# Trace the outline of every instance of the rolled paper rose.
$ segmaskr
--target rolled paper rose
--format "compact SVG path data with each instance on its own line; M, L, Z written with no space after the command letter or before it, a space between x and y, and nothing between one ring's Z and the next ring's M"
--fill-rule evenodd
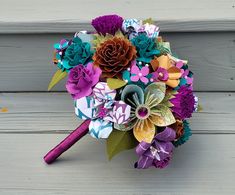
M74 37L71 44L68 47L65 51L62 61L63 68L67 70L69 70L78 65L79 64L85 64L92 60L91 59L93 54L93 52L91 46L91 44L87 42L83 42L79 37Z
M156 55L160 54L160 52L157 48L157 45L154 38L149 38L146 34L142 33L135 37L136 38L131 39L132 44L134 45L137 51L137 60L140 61L147 63L149 63L154 57Z
M50 164L54 162L60 155L66 151L72 146L85 135L88 133L88 129L90 122L90 120L86 120L77 128L71 133L61 142L55 147L47 153L44 157L44 161L48 164Z
M101 72L100 68L96 67L93 66L93 63L88 63L87 67L81 64L70 70L72 71L69 72L68 79L66 85L67 90L71 95L74 98L72 99L77 99L90 95L92 92L92 87L96 85L99 80L100 74L101 76Z
M129 40L125 38L114 37L110 39L109 39L101 44L97 49L93 57L94 63L94 65L99 67L102 71L102 77L105 78L109 78L117 76L117 77L121 76L122 71L125 70L130 67L132 61L136 56L136 51L135 47L131 44Z

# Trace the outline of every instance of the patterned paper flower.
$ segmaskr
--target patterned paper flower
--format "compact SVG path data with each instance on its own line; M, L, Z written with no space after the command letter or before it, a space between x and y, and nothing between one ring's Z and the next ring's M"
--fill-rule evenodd
M172 152L174 147L172 143L173 140L174 142L175 136L175 131L168 127L166 127L164 131L161 132L156 135L151 143L148 143L143 141L137 146L136 151L136 152L139 157L139 161L135 163L135 168L141 169L145 169L151 167L149 166L154 166L157 168L162 168L166 167L169 163L170 158L171 160Z
M128 35L128 37L130 40L135 37L138 36L138 31L141 27L142 25L142 21L137 19L125 19L122 24L122 30L127 37Z
M157 26L153 24L147 23L143 24L140 28L139 30L138 28L138 32L142 32L146 33L146 35L150 38L156 38L159 34L160 28Z
M68 78L66 85L67 90L71 95L73 98L74 99L78 99L91 94L92 92L92 87L97 83L98 83L100 75L101 75L101 71L98 67L94 67L93 64L94 63L88 63L86 67L81 64L77 66L70 70Z
M156 43L154 38L150 38L144 33L142 33L140 34L131 40L132 44L136 47L137 53L138 58L137 59L138 61L142 61L148 63L155 57L153 56L160 54L160 52L156 47Z
M117 15L105 15L96 18L92 20L92 25L96 30L99 34L101 34L105 36L107 33L113 35L115 35L116 32L121 29L123 20L123 18Z
M177 90L177 94L169 101L174 105L171 108L172 111L176 117L182 120L187 119L185 118L190 118L195 109L195 97L192 90L190 89L186 86L182 86Z
M82 42L82 40L78 37L74 37L73 41L72 41L71 45L69 45L64 54L63 60L61 62L61 67L62 65L64 69L69 70L75 66L81 64L85 65L87 63L90 61L93 54L93 53L91 50L91 46L90 44L86 42Z
M174 88L178 86L180 82L180 80L179 80L182 74L180 69L174 65L174 62L170 59L168 55L161 55L160 57L156 57L151 61L151 65L155 73L153 73L153 78L157 81L162 81L166 83L166 85L170 86L170 87ZM160 69L160 70L157 69L161 68Z
M101 44L97 49L93 57L94 63L97 66L102 70L102 77L105 78L110 77L121 76L121 72L131 66L131 62L136 56L136 51L134 46L130 43L128 39L119 37L114 37L109 39L102 43Z
M158 36L159 32L159 27L153 24L151 24L147 22L143 24L144 23L140 20L136 19L126 19L123 21L122 28L122 29L125 35L127 35L129 39L131 39L137 36L138 36L139 33L144 33L150 38L156 38Z
M113 124L123 124L127 123L130 116L131 107L122 101L115 101L116 91L109 88L107 84L103 82L99 82L93 89L93 95L82 98L75 101L75 112L78 118L85 120L90 118L91 120L89 127L89 132L92 137L97 138L107 138L113 130Z
M164 83L157 82L159 83L153 83L147 86L144 91L139 87L135 85L127 85L123 90L121 96L121 100L127 104L131 106L131 114L130 121L123 125L115 125L115 128L124 131L129 130L133 128L133 132L135 137L139 142L144 141L150 144L156 132L157 127L164 127L175 123L175 119L169 108L162 102L165 96L166 87Z

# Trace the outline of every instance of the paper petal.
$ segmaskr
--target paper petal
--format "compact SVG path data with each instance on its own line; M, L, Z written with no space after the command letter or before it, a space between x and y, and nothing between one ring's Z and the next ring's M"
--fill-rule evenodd
M131 120L133 121L128 121L128 122L124 124L120 124L114 123L114 128L121 131L128 131L132 130L136 123L136 120Z
M95 119L90 122L89 128L89 132L92 137L97 138L108 138L113 129L112 124L112 122L107 121L100 119Z
M166 85L170 86L170 87L174 88L178 86L180 82L180 80L173 80L169 79L166 81Z
M91 119L95 117L96 111L95 107L94 106L94 99L92 97L88 96L86 97L84 97L76 100L75 103L75 114L76 114L78 118L85 120L87 119Z
M146 120L139 120L136 125L135 125L133 130L135 138L139 141L139 142L144 141L148 143L151 143L154 137L155 133L155 127L153 123L148 119L144 119Z
M180 78L182 74L180 69L174 66L168 69L168 73L169 79L179 79Z
M176 132L172 129L168 127L166 127L164 131L161 132L156 135L155 139L166 142L169 142L174 141L174 140L176 136Z
M171 111L167 106L163 105L158 105L155 110L152 110L152 115L150 116L150 120L157 126L161 127L168 126L174 123L175 123L175 119Z
M114 105L112 114L113 122L118 124L122 124L128 122L129 116L130 118L131 107L123 102L124 101L116 101Z
M157 105L164 99L166 90L166 86L165 83L161 82L157 82L153 83L149 85L148 86L145 90L145 103L148 105L153 106L150 103L153 98L153 100L155 105Z
M93 90L95 101L96 101L96 105L101 105L99 104L105 103L103 102L107 100L111 101L109 100L114 100L114 99L116 95L116 91L109 88L107 84L108 83L102 82L98 82L100 83L97 83Z
M161 67L167 70L169 69L171 65L170 62L169 57L167 55L163 55L157 58L157 59L159 63L159 67Z
M139 86L135 85L127 85L123 90L121 96L121 100L130 105L131 105L129 101L127 100L132 99L133 99L133 95L136 94L137 100L138 102L135 103L142 104L144 103L144 93L143 91Z

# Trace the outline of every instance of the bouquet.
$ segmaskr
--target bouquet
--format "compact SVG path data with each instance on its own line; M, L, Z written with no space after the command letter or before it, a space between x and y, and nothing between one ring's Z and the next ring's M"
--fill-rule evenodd
M58 68L49 85L49 90L63 78L67 77L66 88L74 101L75 113L79 120L83 120L82 124L43 158L47 164L51 163L87 133L96 139L106 139L108 159L110 159L119 152L135 148L138 159L133 167L143 169L153 166L157 168L163 168L168 165L172 157L173 149L186 142L192 134L187 120L198 107L198 100L193 91L193 74L189 69L186 60L182 60L172 53L169 42L164 41L159 34L159 27L154 24L151 19L142 20L132 19L124 19L117 15L105 15L93 19L91 23L95 30L94 32L81 31L75 34L72 39L64 39L54 45L54 63Z

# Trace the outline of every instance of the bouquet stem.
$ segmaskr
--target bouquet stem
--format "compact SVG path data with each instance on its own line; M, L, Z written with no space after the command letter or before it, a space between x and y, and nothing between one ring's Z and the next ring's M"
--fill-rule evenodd
M54 162L60 155L66 151L73 145L78 141L84 136L88 133L88 129L90 122L90 120L85 120L83 123L72 132L61 142L55 147L47 153L44 157L44 161L48 164L50 164Z

